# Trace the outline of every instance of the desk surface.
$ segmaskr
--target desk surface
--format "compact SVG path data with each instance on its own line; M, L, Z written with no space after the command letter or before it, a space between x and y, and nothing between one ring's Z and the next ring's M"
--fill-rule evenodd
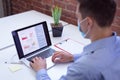
M28 79L29 80L35 80L35 72L30 69L24 65L19 65L23 68L22 69L16 72L11 72L8 67L12 64L7 64L3 63L7 61L9 62L10 61L17 62L18 60L17 53L14 45L13 47L12 47L8 48L4 50L0 51L0 64L1 62L0 67L1 65L0 71L2 72L0 76L1 78L2 79L7 80L11 79L12 80L18 80L16 79L24 80ZM68 38L72 38L73 39L81 42L84 43L88 44L90 41L88 40L84 40L81 36L77 28L75 27L73 26L75 25L71 25L64 27L64 29L62 37L56 38L52 37L51 31L50 34L51 40L53 44L56 43L57 43L63 40ZM68 65L69 65L69 63L67 64L59 64L49 70L48 69L48 73L52 80L57 80L61 77L60 76L66 73ZM73 36L74 33L76 36ZM61 69L62 67L62 71ZM59 71L59 75L58 73ZM70 31L67 31L68 30ZM55 75L57 76L54 76Z
M11 72L8 67L12 65L10 64L6 64L3 62L12 62L10 61L14 62L18 61L17 53L15 47L16 46L11 46L13 47L10 47L6 49L0 51L0 78L6 80L19 80L17 79L22 80L35 80L35 72L24 65L22 64L20 65L22 69L16 72ZM72 38L73 39L81 42L87 44L91 42L89 40L85 40L80 34L80 33L77 28L73 25L67 25L66 27L65 25L63 32L62 37L56 38L53 37L51 32L50 31L50 36L52 43L53 44L57 43L63 40L68 38ZM22 24L22 27L29 25L33 23L36 23L40 21L38 20L42 20L37 18L39 17L37 16L42 17L38 15L41 13L39 13L35 11L30 11L30 13L28 12L22 13L22 14L26 14L26 13L30 14L29 16L27 15L29 19L31 18L32 19L33 17L32 16L30 17L30 15L34 15L34 17L36 21L31 22L33 21L30 20L28 24L25 22L27 19L24 21L23 22L23 23L20 21L19 20L24 20L22 19L16 20L14 21L14 18L15 17L11 18L14 22L13 22L13 28L12 26L8 27L6 27L10 25L6 24L2 24L6 26L5 27L1 29L6 30L7 28L7 31L3 32L5 31L1 32L4 33L5 36L8 36L8 40L6 37L7 40L3 41L4 44L11 44L14 42L10 40L13 38L9 37L10 35L11 37L10 31L14 29L18 22L19 29L20 28ZM61 75L65 74L67 70L67 65L68 67L69 63L67 64L59 64L49 70L48 69L48 73L52 80L57 80L59 79ZM2 19L0 19L0 23L5 21L3 17L3 21ZM50 23L48 18L48 24ZM25 15L23 15L21 16L25 17ZM66 23L62 22L65 24L68 24ZM1 33L0 35L3 37ZM9 21L7 18L6 21L7 19L9 23ZM17 14L20 15L22 15L21 14ZM9 28L11 30L8 30ZM3 40L6 38L2 39ZM13 15L15 16L17 15ZM14 23L15 21L15 25ZM1 45L1 41L0 43ZM62 71L61 69L62 67ZM59 71L59 75L58 73Z
M15 30L16 29L17 29L31 25L44 21L47 21L47 23L49 31L51 30L50 22L51 23L53 23L53 18L49 16L39 12L32 10L30 11L26 11L28 12L21 13L14 15L2 18L0 18L0 24L1 28L0 35L1 36L0 41L0 49L6 47L7 46L11 46L9 45L13 44L13 39L12 38L11 31ZM63 21L59 21L64 25L69 24Z

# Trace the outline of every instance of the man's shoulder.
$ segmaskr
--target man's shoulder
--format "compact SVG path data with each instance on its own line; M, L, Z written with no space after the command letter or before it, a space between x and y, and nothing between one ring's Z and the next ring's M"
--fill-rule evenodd
M117 36L116 39L116 45L120 46L120 36Z
M117 36L117 40L120 41L120 36Z

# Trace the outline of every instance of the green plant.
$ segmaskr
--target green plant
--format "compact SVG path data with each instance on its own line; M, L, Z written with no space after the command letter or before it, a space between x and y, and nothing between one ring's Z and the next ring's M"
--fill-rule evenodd
M52 16L54 20L54 25L58 25L59 23L60 17L61 19L62 8L57 6L55 6L51 9L52 13Z

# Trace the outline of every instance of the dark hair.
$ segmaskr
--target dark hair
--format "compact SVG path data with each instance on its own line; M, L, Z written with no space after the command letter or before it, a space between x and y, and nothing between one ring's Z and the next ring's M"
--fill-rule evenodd
M80 2L79 10L81 13L82 18L84 18L88 16L94 18L92 19L96 19L95 20L99 26L103 27L107 26L111 26L112 23L115 15L116 9L116 4L114 0L78 0L79 4Z

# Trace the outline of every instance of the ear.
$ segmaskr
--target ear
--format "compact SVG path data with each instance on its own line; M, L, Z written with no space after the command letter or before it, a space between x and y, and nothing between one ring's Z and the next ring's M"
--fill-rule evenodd
M92 22L94 22L92 18L91 17L87 17L87 26L90 28L92 28L94 23Z

